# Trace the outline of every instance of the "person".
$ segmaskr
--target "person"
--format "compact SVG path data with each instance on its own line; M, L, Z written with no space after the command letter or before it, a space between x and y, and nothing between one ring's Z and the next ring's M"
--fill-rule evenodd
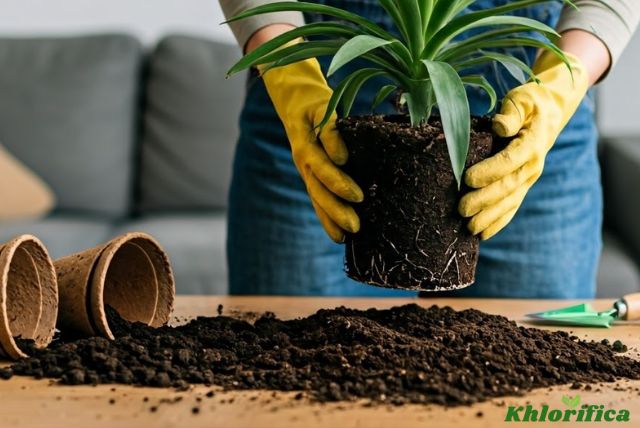
M473 190L460 200L460 214L469 218L469 231L483 238L475 284L455 294L465 296L528 298L589 298L595 294L595 280L601 245L602 201L593 98L587 89L603 79L619 58L640 20L640 3L634 0L574 0L577 10L558 1L531 6L517 13L556 27L561 36L558 44L570 61L572 73L556 56L519 46L508 52L532 64L542 83L519 84L495 64L479 70L497 87L504 101L493 122L496 134L517 137L501 152L467 170L464 180ZM262 77L255 69L248 81L246 99L240 121L241 133L235 155L229 205L228 254L231 294L401 296L405 293L354 283L342 272L344 246L337 245L347 232L358 232L359 220L351 205L363 199L362 189L339 169L347 161L347 152L334 126L326 126L316 140L313 128L324 114L333 84L350 71L348 67L327 82L324 77L330 58L323 57L269 70ZM231 23L231 27L241 47L248 52L277 35L308 22L332 18L296 13L273 13ZM376 0L316 0L321 3L347 9L393 31L391 20ZM227 18L269 0L220 0ZM352 114L368 114L375 91L364 89L352 110ZM488 100L480 91L469 91L472 114L484 114ZM476 0L465 12L498 6L510 0ZM390 114L391 107L376 111Z

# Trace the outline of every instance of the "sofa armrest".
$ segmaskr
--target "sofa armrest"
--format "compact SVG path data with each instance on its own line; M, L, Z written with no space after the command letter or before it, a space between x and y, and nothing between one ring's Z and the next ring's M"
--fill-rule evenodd
M623 138L607 138L602 141L601 152L602 174L605 203L605 225L609 231L613 232L624 246L630 251L636 262L640 266L640 196L639 192L640 188L640 137L625 137Z

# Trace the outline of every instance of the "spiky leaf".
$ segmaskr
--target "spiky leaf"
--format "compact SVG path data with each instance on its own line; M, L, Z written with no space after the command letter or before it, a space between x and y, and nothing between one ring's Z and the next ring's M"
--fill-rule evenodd
M351 61L375 49L392 43L391 41L368 35L358 35L346 42L336 53L328 69L328 76L332 75L339 69Z
M321 122L317 126L321 128L330 120L331 116L336 111L337 107L345 93L353 82L360 79L373 76L383 72L382 70L373 68L366 68L355 71L343 79L337 86L329 100L325 114Z
M376 95L372 104L372 110L376 109L378 106L394 92L399 88L395 85L385 85L380 89Z
M515 57L509 55L496 52L483 51L479 51L477 56L475 56L469 59L458 63L454 63L454 68L459 71L463 71L469 68L484 64L496 62L503 66L520 84L525 83L529 79L536 80L534 72L526 63Z
M470 130L470 108L462 80L453 67L446 63L424 60L433 88L440 113L454 174L459 188L462 181L462 174L464 169L469 146Z
M264 43L246 55L230 68L227 74L229 76L260 63L260 59L276 50L293 41L302 37L310 37L320 35L330 35L337 38L344 37L354 37L361 33L352 27L343 24L327 22L320 22L293 29L274 38Z
M497 95L495 90L485 77L481 75L471 75L469 76L465 76L461 78L462 82L466 86L478 87L485 91L490 98L490 105L486 113L493 111L497 103Z
M346 87L342 98L343 114L345 117L349 115L357 95L363 85L372 78L385 75L385 71L380 70L371 69L364 73L360 73L349 82Z
M403 93L403 97L406 102L412 126L418 126L429 119L434 103L432 92L433 94L433 89L429 80L421 80L417 81L414 81L407 92Z

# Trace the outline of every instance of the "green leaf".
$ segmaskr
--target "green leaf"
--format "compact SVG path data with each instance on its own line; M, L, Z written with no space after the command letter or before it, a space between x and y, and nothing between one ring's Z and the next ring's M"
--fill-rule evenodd
M494 60L501 64L520 84L524 84L527 80L525 73L526 70L532 78L534 75L533 71L529 68L527 64L520 60L514 57L508 55L497 53L493 53L483 52L482 55L486 57Z
M424 40L422 28L422 23L421 12L419 8L417 0L396 0L396 4L404 22L405 22L407 34L408 35L407 44L413 58L418 58L424 47Z
M389 45L389 48L393 50L394 55L399 59L403 68L409 69L413 61L410 52L406 46L390 33L370 20L364 18L357 14L335 7L321 4L298 1L299 2L285 1L262 5L252 8L235 16L223 23L229 23L254 16L264 14L277 12L296 11L321 14L338 18L341 20L353 23L359 32L372 35L395 42Z
M536 39L529 37L512 37L507 38L488 40L484 40L458 47L454 51L450 51L438 57L439 61L448 62L453 62L457 59L475 52L479 49L488 49L518 46L528 46L548 50L553 52L559 57L568 65L568 62L565 55L557 46L550 42Z
M433 36L429 42L423 54L423 58L428 59L435 57L442 48L452 39L456 36L471 29L481 27L489 27L506 25L515 26L521 26L527 28L528 30L559 37L559 34L552 28L545 24L530 18L515 16L491 16L475 20L468 19L478 12L461 16L450 22L450 25L444 27Z
M455 2L455 6L447 18L448 18L448 22L449 21L455 17L472 4L476 2L476 0L459 0Z
M347 83L342 99L343 115L345 117L349 116L354 102L357 95L364 83L374 77L385 75L385 72L381 70L371 69L364 69L363 73L359 73Z
M568 4L574 4L569 0L520 0L516 1L509 1L502 5L491 8L485 9L466 15L467 16L471 16L471 21L481 19L485 17L492 16L502 15L516 10L523 9L529 6L558 1Z
M261 45L248 54L231 67L227 74L229 76L246 69L258 63L259 59L286 44L301 37L307 37L319 35L329 35L335 37L357 36L360 32L349 26L343 24L328 22L321 22L305 25L305 26L293 29L270 40Z
M395 85L385 85L380 89L376 95L372 104L372 110L376 109L386 98L399 88Z
M332 75L340 68L354 59L359 57L375 49L388 44L392 42L391 41L368 35L358 35L346 42L337 52L333 58L328 70L328 76Z
M395 40L390 44L382 47L382 49L387 50L389 54L393 56L406 72L408 73L411 68L413 64L413 59L410 52L404 44L397 40Z
M431 115L432 109L435 103L432 86L429 79L423 79L421 80L412 80L406 88L406 92L402 94L401 98L407 105L412 126L418 126L428 120Z
M510 26L505 28L500 28L493 30L485 31L460 41L450 43L438 53L435 60L439 61L448 62L456 61L462 57L483 48L482 43L489 41L494 41L498 39L502 39L509 40L504 36L513 35L517 37L522 37L522 33L528 30L526 27L518 26Z
M426 37L434 7L434 2L437 2L437 0L419 0L419 5L422 23L422 37L426 39Z
M251 65L266 64L270 64L267 70L271 68L288 65L300 61L315 57L335 54L339 49L342 42L334 41L313 41L311 42L304 42L285 48L275 51L262 57Z
M298 52L288 55L270 63L270 64L266 67L261 71L264 73L274 68L286 66L294 63L306 60L312 58L316 58L322 56L329 56L335 53L335 48L312 48L304 51Z
M404 21L402 16L397 6L393 0L379 0L380 5L381 5L393 20L394 24L406 42L409 38L406 26L406 22Z
M295 11L320 14L335 17L355 24L362 30L370 34L378 36L387 39L394 39L393 35L388 32L373 22L356 14L336 7L314 3L298 1L283 1L263 5L252 8L233 17L223 23L229 23L244 19L258 15L277 12Z
M432 35L436 33L450 18L449 18L453 11L455 6L455 1L448 1L438 0L435 4L430 20L428 29L426 33L426 39L428 42Z
M489 95L490 99L490 106L487 111L487 113L493 111L497 103L497 95L495 90L485 77L481 75L469 75L461 78L464 85L469 86L478 87L485 91Z
M338 84L329 100L325 114L321 122L316 126L321 129L328 122L346 91L353 80L367 74L380 72L382 71L378 69L365 68L356 71L346 77Z
M462 80L453 67L446 63L424 60L432 83L443 126L450 158L455 178L460 188L469 146L470 132L470 108Z
M448 1L436 0L436 3L432 12L429 24L425 32L426 46L434 34L444 26L448 24L452 19L477 0L464 0Z
M389 52L389 54L394 56L397 61L402 65L404 69L408 71L413 63L412 55L407 45L396 38L383 37L383 38L392 42L384 48ZM381 5L392 19L405 41L409 40L409 33L407 29L407 22L401 14L397 5L393 0L379 0Z
M503 66L520 84L525 83L528 79L525 73L528 74L529 78L536 80L534 72L527 64L516 57L501 53L485 51L478 51L479 56L474 57L465 61L453 64L457 71L461 71L474 66L485 64L491 62L497 62Z
M408 79L407 74L403 74L409 72L394 61L390 60L374 52L370 52L362 56L362 58L377 65L381 68L387 71L390 75L392 75L397 82L406 82ZM403 85L406 83L400 83Z

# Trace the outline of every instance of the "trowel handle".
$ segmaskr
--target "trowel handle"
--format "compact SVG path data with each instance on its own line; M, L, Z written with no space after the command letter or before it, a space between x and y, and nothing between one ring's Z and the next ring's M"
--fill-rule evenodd
M619 318L625 320L640 320L640 293L634 293L626 295L615 304L616 309L618 309L619 313Z

